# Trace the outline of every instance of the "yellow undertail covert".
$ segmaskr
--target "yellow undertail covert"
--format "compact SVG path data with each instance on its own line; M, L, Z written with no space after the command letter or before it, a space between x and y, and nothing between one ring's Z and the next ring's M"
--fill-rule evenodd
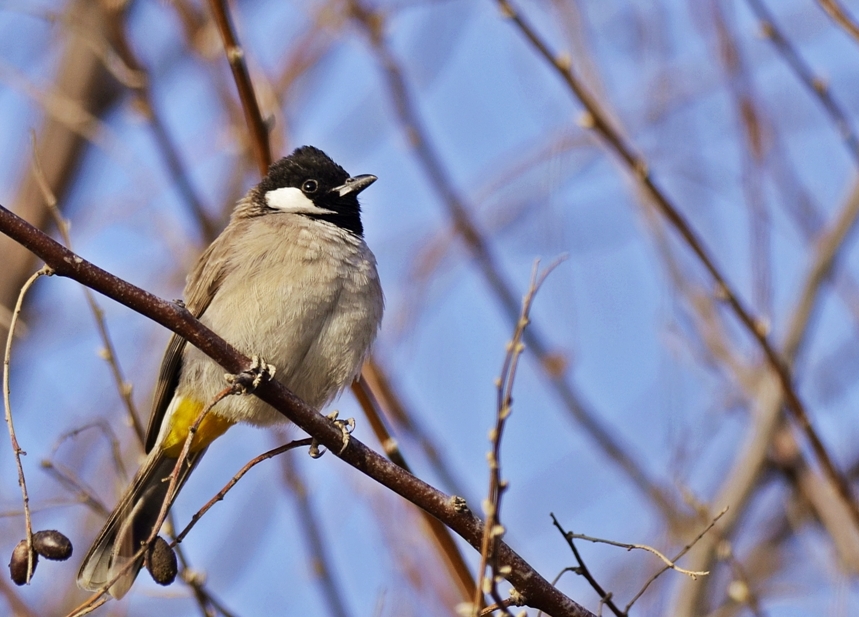
M162 450L167 457L178 459L191 428L204 407L204 403L192 399L180 398L170 418L170 425L169 430L161 446ZM214 413L210 410L203 419L192 439L190 452L195 453L207 447L235 423Z

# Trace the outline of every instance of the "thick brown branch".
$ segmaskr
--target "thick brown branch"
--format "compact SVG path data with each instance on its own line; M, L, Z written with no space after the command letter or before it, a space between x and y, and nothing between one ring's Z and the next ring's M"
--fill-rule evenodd
M0 230L44 260L59 275L75 280L151 319L175 332L219 363L229 373L239 373L251 366L251 361L198 321L181 305L163 300L89 263L0 205ZM344 461L409 501L431 514L453 530L475 548L479 548L483 530L483 523L469 511L457 510L449 497L397 466L352 437L343 449L343 433L327 418L309 407L279 382L273 380L261 383L254 393L284 415ZM525 599L526 604L554 616L584 617L593 615L557 590L506 544L500 543L498 550L499 563L510 567L509 581Z

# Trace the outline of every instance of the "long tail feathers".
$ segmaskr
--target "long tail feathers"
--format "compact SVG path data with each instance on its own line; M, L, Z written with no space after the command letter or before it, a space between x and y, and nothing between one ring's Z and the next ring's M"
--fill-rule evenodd
M83 561L77 577L78 585L85 590L98 591L119 575L108 591L116 598L122 598L130 588L143 564L143 557L133 558L142 545L149 538L156 523L170 484L169 479L174 470L176 459L167 457L157 447L150 454L110 516ZM190 455L180 471L176 492L182 487L204 453L203 449ZM136 561L124 574L118 574L131 560Z

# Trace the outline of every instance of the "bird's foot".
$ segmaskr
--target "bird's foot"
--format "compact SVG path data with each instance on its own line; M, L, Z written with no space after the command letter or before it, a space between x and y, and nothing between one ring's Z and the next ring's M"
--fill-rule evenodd
M276 371L276 366L267 363L259 356L253 354L251 366L247 369L238 374L225 374L225 379L233 388L236 394L245 394L252 393L259 385L263 380L268 381L274 378Z
M356 424L354 418L342 419L338 419L339 412L336 410L327 415L327 416L341 432L343 437L343 441L342 446L338 452L338 456L342 454L348 446L351 434L354 429ZM321 457L325 450L320 448L318 441L314 438L310 446L309 453L311 457L315 459Z

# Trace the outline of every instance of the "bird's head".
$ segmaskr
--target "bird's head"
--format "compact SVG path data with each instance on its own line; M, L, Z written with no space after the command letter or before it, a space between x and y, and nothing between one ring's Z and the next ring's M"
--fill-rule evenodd
M360 237L363 232L357 195L377 179L374 175L351 176L321 150L311 146L303 146L271 165L266 176L250 193L251 201L242 211L243 216L256 216L270 214L296 214L331 223L349 231Z

